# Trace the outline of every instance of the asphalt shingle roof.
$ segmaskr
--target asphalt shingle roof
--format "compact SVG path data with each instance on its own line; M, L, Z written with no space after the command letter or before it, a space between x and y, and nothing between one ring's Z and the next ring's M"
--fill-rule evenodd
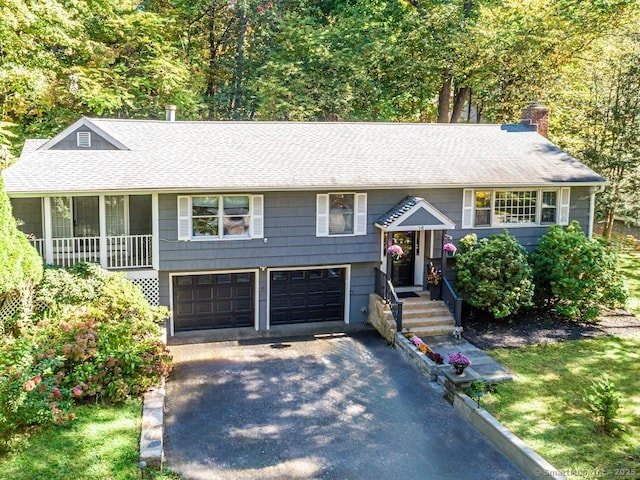
M89 125L94 125L126 146L128 150L40 150L47 140L30 140L26 142L20 160L3 172L7 192L15 194L104 191L255 191L305 189L472 187L511 187L555 184L602 183L604 179L538 134L521 125L251 122L178 122L131 120L89 119Z

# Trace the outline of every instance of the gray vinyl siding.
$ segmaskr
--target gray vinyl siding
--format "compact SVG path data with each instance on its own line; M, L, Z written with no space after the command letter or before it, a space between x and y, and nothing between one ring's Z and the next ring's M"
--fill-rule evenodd
M117 150L117 147L86 127L80 127L72 132L49 149L52 150ZM77 142L77 132L91 132L91 147L78 147Z
M18 226L19 230L28 235L32 235L36 238L43 238L42 207L42 200L39 198L16 198L10 199L14 218L18 221Z

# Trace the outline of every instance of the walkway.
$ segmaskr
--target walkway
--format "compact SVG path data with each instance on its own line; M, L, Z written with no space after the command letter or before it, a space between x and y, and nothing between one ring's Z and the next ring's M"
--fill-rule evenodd
M421 478L470 480L491 479L523 479L527 478L451 407L431 385L373 330L359 332L170 346L177 365L167 383L165 430L165 449L168 466L188 479L306 479L375 480Z

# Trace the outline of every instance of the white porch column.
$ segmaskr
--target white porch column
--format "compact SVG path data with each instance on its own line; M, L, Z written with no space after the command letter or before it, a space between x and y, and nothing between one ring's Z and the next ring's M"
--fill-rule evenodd
M152 196L152 268L155 270L159 270L159 208L158 194L153 192Z
M43 198L43 214L45 249L45 260L44 258L46 264L53 264L54 261L53 256L53 247L52 228L51 205L51 198L47 196Z
M99 234L100 232L99 241L100 259L100 263L102 268L107 268L108 264L108 260L106 222L106 218L105 195L99 195Z

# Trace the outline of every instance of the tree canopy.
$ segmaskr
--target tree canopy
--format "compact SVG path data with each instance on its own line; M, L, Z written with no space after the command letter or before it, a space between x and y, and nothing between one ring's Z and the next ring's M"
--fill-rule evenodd
M533 100L542 100L552 108L552 136L555 141L611 179L610 196L603 196L602 212L612 205L615 211L629 206L624 191L630 192L638 179L637 160L638 139L632 135L633 99L638 97L632 78L637 67L640 0L148 0L40 1L6 0L0 7L0 144L17 154L25 137L50 137L83 115L150 119L162 115L165 104L177 104L180 119L236 120L379 121L446 122L471 121L514 122L521 108ZM625 104L611 100L619 94L630 100ZM624 172L614 165L623 156ZM630 180L618 188L617 176Z

